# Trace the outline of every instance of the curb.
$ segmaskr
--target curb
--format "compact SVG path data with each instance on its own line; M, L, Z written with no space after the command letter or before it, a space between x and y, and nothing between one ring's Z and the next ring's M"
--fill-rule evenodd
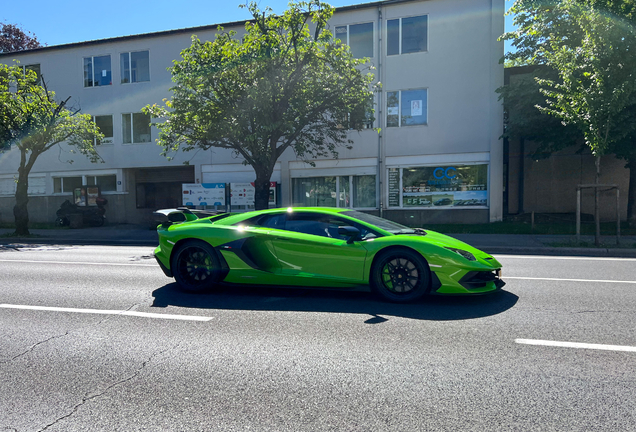
M566 256L612 257L636 258L636 249L600 248L589 248L545 247L518 247L496 246L483 246L475 245L476 248L491 254L508 254L531 255Z
M35 238L17 238L4 238L0 239L0 246L14 245L18 244L29 245L53 245L84 246L93 245L116 246L158 246L158 240L147 240L143 239L139 240L131 239L110 239L106 240L102 239L84 239L80 240L74 239Z

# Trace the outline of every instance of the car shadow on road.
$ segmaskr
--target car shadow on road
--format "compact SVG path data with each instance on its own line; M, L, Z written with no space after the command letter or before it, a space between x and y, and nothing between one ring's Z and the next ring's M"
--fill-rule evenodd
M369 292L268 287L236 286L225 286L205 294L191 294L180 291L175 282L156 289L152 294L154 298L153 307L163 307L174 306L187 308L228 310L319 312L363 314L371 317L365 322L375 324L388 320L382 316L402 317L411 319L440 321L473 319L499 314L513 307L518 300L518 296L504 290L489 295L477 296L429 296L417 302L408 304L394 304L381 301Z

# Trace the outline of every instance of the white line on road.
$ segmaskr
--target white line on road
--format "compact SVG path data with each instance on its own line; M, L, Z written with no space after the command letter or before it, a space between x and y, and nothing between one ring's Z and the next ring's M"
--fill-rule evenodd
M528 277L511 277L505 276L501 278L505 281L509 279L518 280L535 280L558 281L584 282L605 283L617 283L636 284L636 281L607 280L601 280L579 279L555 278Z
M12 309L33 310L44 311L65 312L91 314L112 315L119 315L140 317L158 319L180 320L189 321L209 321L213 319L212 317L181 315L162 314L120 310L108 310L86 309L70 308L52 307L38 306L22 305L0 304L0 308Z
M628 258L606 257L596 257L574 256L551 256L529 255L510 255L494 254L494 256L502 258L523 259L528 260L533 259L556 260L583 260L606 261L636 261L636 258Z
M20 260L4 259L0 259L0 262L24 263L28 263L53 264L73 264L86 265L109 266L136 266L153 267L157 267L157 264L153 264L119 263L106 263L84 262L78 262L56 261L30 260Z
M545 346L562 347L584 349L589 349L604 350L615 351L636 352L636 347L632 346L613 345L595 344L584 343L566 342L525 339L516 339L515 342L521 344L536 345Z

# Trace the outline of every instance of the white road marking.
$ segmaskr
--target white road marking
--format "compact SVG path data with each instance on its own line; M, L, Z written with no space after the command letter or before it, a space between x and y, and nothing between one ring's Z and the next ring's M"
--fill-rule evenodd
M84 262L54 261L32 260L20 260L4 259L0 259L0 262L26 263L34 264L32 263L49 264L68 264L85 265L108 266L134 266L153 267L157 267L157 264L153 264L117 263L106 263Z
M580 279L556 278L529 277L511 277L505 276L501 278L505 281L509 279L516 280L535 280L558 281L583 282L606 283L617 283L636 284L636 281L609 280L602 280Z
M560 347L584 349L606 350L613 351L636 352L636 347L632 346L612 345L566 342L526 339L516 339L515 342L521 344L547 346Z
M141 312L134 311L118 310L79 309L75 308L49 307L41 306L20 305L0 304L0 308L29 310L46 311L63 312L108 315L116 315L131 316L158 319L178 320L189 321L209 321L213 319L212 317L181 315L162 314Z
M496 254L492 256L504 258L521 259L533 259L556 260L584 260L607 261L636 261L636 258L628 258L606 257L595 257L573 256L551 256L529 255L504 255Z

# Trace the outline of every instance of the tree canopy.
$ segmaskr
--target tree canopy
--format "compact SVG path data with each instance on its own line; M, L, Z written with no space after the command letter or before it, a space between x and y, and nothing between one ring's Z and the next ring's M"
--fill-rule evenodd
M14 24L0 23L0 53L22 51L24 50L37 48L42 46L35 35L30 32L26 32L18 26Z
M366 60L353 58L350 50L327 30L327 22L333 13L333 8L319 0L291 2L287 11L281 15L275 15L271 9L259 10L254 1L248 6L254 20L245 23L245 32L242 36L219 29L214 40L204 42L193 36L191 47L182 51L180 60L170 69L175 86L171 89L172 97L163 108L157 105L146 107L145 112L164 121L153 124L159 129L159 143L164 149L164 156L178 150L186 151L216 148L227 149L255 169L256 209L266 208L270 178L277 159L290 148L300 160L310 160L316 157L337 156L337 146L350 144L349 129L362 130L364 120L373 112L373 74L364 72Z
M56 101L54 92L47 90L45 82L32 70L25 70L17 64L12 66L0 64L0 151L20 151L14 215L17 235L28 235L28 176L38 157L55 146L64 143L71 146L72 152L76 151L86 156L93 162L101 161L94 144L104 137L103 136L89 114L80 114L78 110L70 110L67 106L70 97L60 102Z
M635 18L636 5L633 1L617 0L596 1L592 0L564 0L547 2L542 0L517 0L509 12L514 13L517 30L503 35L504 39L511 40L516 51L507 55L509 61L534 65L544 65L555 74L551 77L537 77L536 81L543 99L536 104L537 109L561 120L564 124L576 127L594 155L615 154L628 160L628 166L636 168L636 145L630 138L636 136L636 123L632 119L633 107L636 103L636 43ZM636 192L633 179L636 175L635 169L630 169L630 190L628 196L628 218L632 224L636 222L634 211ZM597 158L597 168L600 162Z

